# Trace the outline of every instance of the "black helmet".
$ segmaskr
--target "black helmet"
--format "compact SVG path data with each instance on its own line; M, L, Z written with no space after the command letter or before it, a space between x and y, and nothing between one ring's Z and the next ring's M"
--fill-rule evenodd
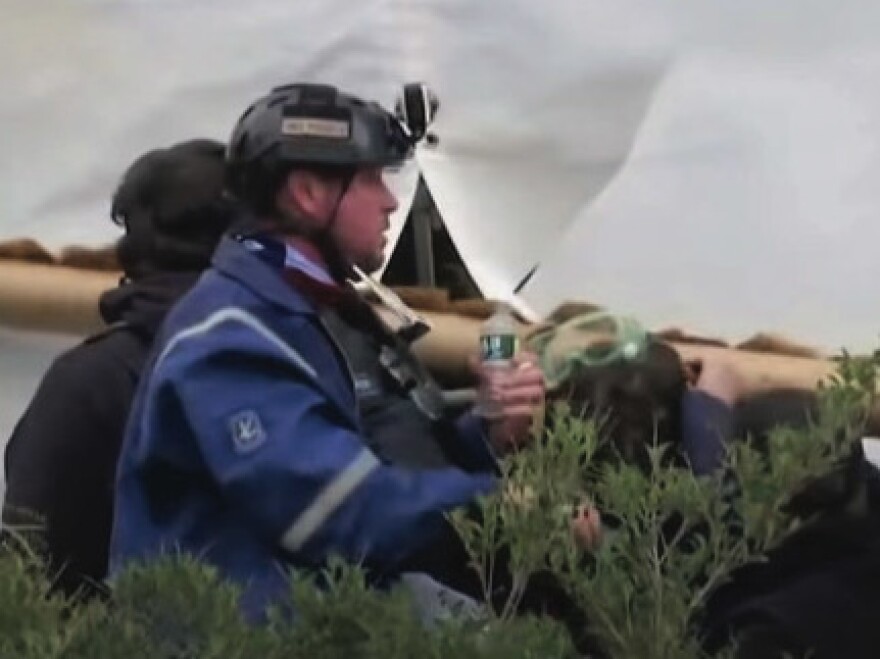
M328 171L350 172L360 167L401 165L412 154L414 145L422 135L412 131L396 117L374 102L366 102L327 85L307 84L293 84L275 88L266 96L253 103L238 120L229 142L227 157L230 190L258 212L270 211L274 196L284 176L292 169L299 167Z

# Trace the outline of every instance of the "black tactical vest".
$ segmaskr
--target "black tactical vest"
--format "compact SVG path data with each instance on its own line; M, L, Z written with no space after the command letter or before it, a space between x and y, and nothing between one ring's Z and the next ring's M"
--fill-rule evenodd
M321 320L343 354L352 375L361 418L368 446L382 461L412 468L466 467L457 462L453 453L446 445L455 428L445 414L441 390L404 341L387 329L368 304L364 303L336 308L325 307L321 312Z

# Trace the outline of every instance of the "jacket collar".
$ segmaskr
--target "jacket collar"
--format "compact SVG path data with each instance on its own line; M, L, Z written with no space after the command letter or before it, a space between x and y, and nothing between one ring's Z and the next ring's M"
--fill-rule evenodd
M272 247L242 237L224 237L219 244L212 260L212 264L215 269L239 283L257 296L292 313L305 314L316 314L316 308L306 297L289 285L283 276L283 259L280 267L273 264L274 255L264 255L259 252Z

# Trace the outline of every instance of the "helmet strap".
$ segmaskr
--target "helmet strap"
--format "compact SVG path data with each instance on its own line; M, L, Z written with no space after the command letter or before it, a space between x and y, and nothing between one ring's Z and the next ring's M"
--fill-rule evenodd
M353 264L348 262L343 256L332 235L338 219L338 212L342 202L349 190L357 173L356 169L352 168L344 173L340 192L335 202L332 210L325 225L315 234L314 239L325 258L332 278L338 282L344 282L353 275Z
M353 264L346 262L333 237L333 231L336 225L341 204L350 188L357 173L357 169L351 168L342 172L341 180L342 184L340 191L326 220L321 227L311 230L304 230L299 221L285 212L277 212L273 223L275 232L287 236L299 236L309 240L318 248L324 257L331 277L338 282L344 282L353 275Z

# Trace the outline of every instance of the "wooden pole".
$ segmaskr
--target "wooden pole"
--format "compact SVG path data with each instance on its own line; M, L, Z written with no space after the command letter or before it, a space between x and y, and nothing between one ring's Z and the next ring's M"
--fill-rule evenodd
M678 352L684 362L704 359L729 361L742 373L746 380L746 386L749 391L757 392L784 387L803 389L814 389L818 382L834 373L835 365L831 360L796 357L669 341L670 345ZM467 357L476 353L481 322L477 319L451 314L432 312L420 312L431 324L434 330L415 343L415 351L429 368L444 380L457 385L467 378ZM531 326L523 325L520 331L524 336Z
M103 326L98 309L98 300L102 292L114 287L120 278L118 274L0 259L0 325L21 329L85 335Z
M102 327L97 305L100 294L116 285L120 274L86 270L0 259L0 325L18 328L79 334L86 334ZM727 360L737 367L746 379L748 389L755 392L782 387L814 389L817 383L833 373L836 365L829 360L762 353L670 341L685 361L704 359ZM432 311L419 311L433 327L432 331L413 345L416 353L447 387L468 385L470 378L467 363L470 356L476 353L481 320L457 314ZM523 324L520 331L525 335L532 326Z

